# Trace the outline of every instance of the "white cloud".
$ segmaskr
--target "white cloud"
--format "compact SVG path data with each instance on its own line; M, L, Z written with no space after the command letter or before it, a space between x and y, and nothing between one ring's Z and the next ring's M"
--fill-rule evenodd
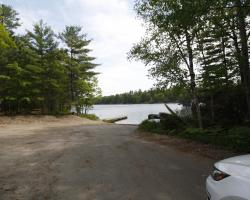
M50 13L46 10L30 11L26 12L28 11L25 9L19 9L19 13L21 14L21 25L18 29L18 32L23 33L27 32L25 31L27 30L31 30L33 29L33 25L41 19L45 19Z
M27 1L23 4L18 3L17 8L24 26L23 27L29 30L35 22L42 18L45 21L57 31L61 31L65 25L79 25L83 27L83 29L93 41L91 45L92 53L93 56L97 57L97 63L102 64L96 70L102 73L99 76L99 84L103 91L104 95L114 94L137 89L148 89L152 86L153 81L148 79L147 74L147 69L143 64L135 62L130 63L126 58L128 52L134 43L138 42L145 32L140 21L136 19L130 5L129 0L55 0L51 1L47 0L41 1ZM32 6L29 2L33 2Z

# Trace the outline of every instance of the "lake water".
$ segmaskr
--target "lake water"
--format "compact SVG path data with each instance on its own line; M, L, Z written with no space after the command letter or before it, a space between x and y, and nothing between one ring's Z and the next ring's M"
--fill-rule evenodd
M159 112L163 112L168 113L168 111L164 105L165 104L123 104L121 105L95 105L94 108L88 113L97 115L100 119L109 119L119 117L126 116L129 118L128 119L117 122L117 124L139 124L147 118L149 114L158 114ZM170 103L169 106L172 110L179 110L183 107L181 105L174 103Z

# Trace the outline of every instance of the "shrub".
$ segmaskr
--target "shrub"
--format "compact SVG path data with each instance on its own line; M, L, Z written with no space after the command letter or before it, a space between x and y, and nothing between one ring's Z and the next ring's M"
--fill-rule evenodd
M183 129L184 125L184 124L181 120L181 119L176 116L170 114L166 114L165 113L164 118L162 118L160 123L163 129L168 130L179 130Z
M158 132L158 134L161 129L160 123L158 122L151 121L147 120L143 121L139 126L139 129L142 130L146 131L157 132Z
M211 144L222 147L228 149L244 153L250 152L250 127L242 127L226 128L218 126L210 127L206 129L202 130L197 128L189 127L184 127L182 124L182 128L178 127L178 121L172 120L175 118L171 118L171 120L159 123L153 122L146 120L140 125L140 129L156 133L169 135L183 138L200 142L207 144Z
M227 136L228 140L231 145L231 148L235 149L239 151L245 151L250 152L250 128L248 127L237 127L230 129Z

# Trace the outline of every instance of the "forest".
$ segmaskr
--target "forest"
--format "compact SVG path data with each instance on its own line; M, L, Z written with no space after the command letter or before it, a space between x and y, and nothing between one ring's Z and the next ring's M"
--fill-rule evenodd
M167 102L175 103L173 102L179 103L186 104L189 100L186 95L186 93L184 89L179 87L174 87L170 89L153 88L149 90L144 91L140 90L136 91L132 91L125 93L107 96L104 96L100 98L96 101L96 104L143 104L164 103L169 103Z
M250 78L249 55L250 20L250 0L156 0L135 0L135 12L146 28L144 37L132 47L128 55L128 59L142 61L149 68L149 75L155 79L157 83L155 88L148 91L136 91L102 98L96 102L96 97L100 96L101 92L97 85L97 78L95 58L90 56L89 45L91 41L79 26L68 26L60 33L55 33L51 27L41 20L34 25L33 30L28 30L23 34L17 34L17 29L21 24L18 14L12 7L1 4L0 12L0 112L6 114L16 114L31 113L35 111L39 111L44 114L62 113L69 112L73 106L77 113L87 110L95 103L138 103L179 102L189 102L192 113L192 118L196 121L196 125L201 129L208 124L248 124L250 120Z
M250 0L181 0L177 1L173 0L136 0L135 9L137 15L143 22L146 28L146 32L141 41L134 45L128 55L128 59L141 61L146 65L150 67L149 74L157 80L157 87L167 90L176 87L181 88L186 93L184 98L189 99L191 107L193 119L196 121L196 125L201 129L208 124L225 124L229 125L238 124L249 124L250 114L250 77L249 54L250 18Z
M34 25L32 30L28 30L23 34L17 34L17 29L22 25L17 12L11 7L7 5L1 4L0 9L0 105L0 113L9 115L33 113L48 114L61 114L70 112L73 107L77 113L90 109L95 99L101 92L97 85L97 79L95 69L98 64L95 63L95 58L89 55L90 52L89 45L91 41L83 31L80 26L66 26L64 30L60 33L55 33L53 29L41 20Z

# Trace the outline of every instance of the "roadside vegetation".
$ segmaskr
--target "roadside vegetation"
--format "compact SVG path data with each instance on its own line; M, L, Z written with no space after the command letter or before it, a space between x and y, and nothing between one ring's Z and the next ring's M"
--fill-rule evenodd
M142 61L150 67L149 74L157 80L157 85L159 88L170 89L176 87L183 88L186 92L190 103L193 119L197 121L197 126L201 129L205 127L207 123L213 124L215 122L240 124L249 121L250 117L250 73L249 60L250 8L249 1L241 0L182 0L178 1L172 0L137 0L135 7L138 17L142 19L147 29L144 37L139 43L135 44L129 53L129 58Z
M79 26L66 26L64 30L60 33L55 33L51 27L41 20L34 25L32 30L28 30L23 34L16 34L16 30L21 24L18 14L13 8L7 5L1 4L0 7L0 114L10 115L35 113L46 114L60 114L69 113L73 107L76 113L80 113L84 110L88 110L93 104L96 97L100 95L100 90L97 86L97 74L94 70L97 65L95 62L95 58L89 55L90 52L89 45L91 41Z
M140 124L139 129L144 132L151 134L158 134L171 136L195 141L200 142L206 144L210 144L229 150L242 153L250 153L250 128L245 126L226 127L218 126L213 126L206 128L202 129L202 130L196 127L188 126L184 125L180 122L174 123L169 120L160 123L146 120Z
M178 1L172 0L136 0L135 10L139 18L143 20L147 30L144 37L139 43L135 44L129 53L129 58L142 61L150 67L149 74L157 80L157 87L167 90L171 90L176 87L181 88L186 93L185 98L189 103L191 114L187 120L187 116L179 116L181 122L174 121L175 116L169 117L159 123L146 121L141 124L142 129L160 133L173 135L199 141L206 143L210 143L237 150L250 152L250 130L249 126L250 118L250 68L249 64L250 6L250 2L246 0L182 0Z

